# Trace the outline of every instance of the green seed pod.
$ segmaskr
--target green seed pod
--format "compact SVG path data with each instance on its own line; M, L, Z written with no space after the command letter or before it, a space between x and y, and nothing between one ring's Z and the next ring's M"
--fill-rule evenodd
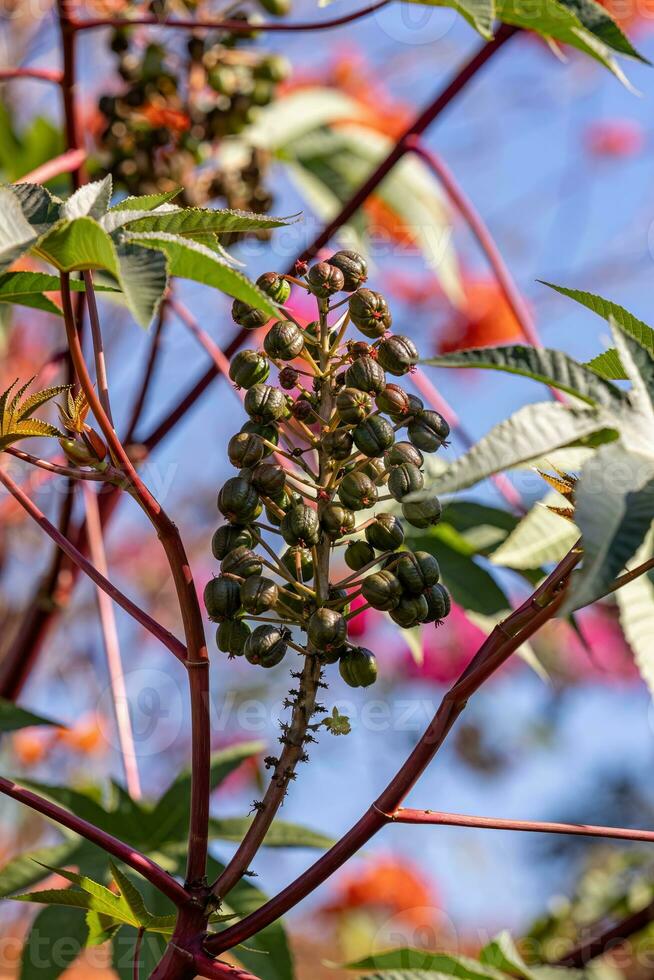
M306 277L308 283L314 295L320 298L327 298L340 291L344 288L344 276L339 268L326 262L320 262L311 267Z
M235 322L245 329L256 329L264 325L270 318L267 313L240 300L234 300L232 307L232 317Z
M261 575L251 575L241 585L240 594L241 604L248 612L254 615L259 615L273 608L277 603L279 596L279 589L274 581Z
M230 522L248 524L257 518L262 510L262 504L256 491L249 482L241 477L234 477L226 481L218 496L218 508Z
M276 302L283 305L289 299L291 292L291 284L276 272L267 272L258 277L256 284L262 291ZM283 3L288 0L282 0ZM277 0L272 1L277 3Z
M416 365L419 359L419 354L412 340L404 335L396 334L381 341L377 349L377 355L378 361L382 368L394 375L399 376L406 374L410 369Z
M364 420L372 412L372 400L367 393L358 389L346 387L339 392L336 398L336 406L339 414L342 421L348 424L355 424Z
M408 427L407 433L414 446L427 452L434 452L438 450L449 435L450 427L441 414L435 411L427 410L422 412L420 416L411 422Z
M344 557L346 565L352 570L357 571L363 568L375 559L375 550L367 541L350 541L345 550Z
M330 432L326 432L322 437L322 447L327 456L331 457L336 460L341 460L346 459L350 456L353 445L353 438L350 432L341 428L337 428Z
M376 503L378 495L377 489L371 478L360 472L353 472L345 475L342 479L338 492L338 496L344 506L350 510L355 511L367 509Z
M363 465L361 467L360 471L369 477L375 484L380 485L383 483L386 475L386 469L383 460L379 458L371 458ZM351 464L354 466L359 464Z
M343 274L344 279L343 290L347 292L352 292L360 287L367 280L367 263L363 257L357 252L350 250L340 250L333 255L327 260L329 264L337 267Z
M295 504L286 514L281 523L280 527L283 538L290 545L300 545L304 547L311 547L319 542L320 534L320 528L317 512L309 506L302 504Z
M307 636L313 647L320 653L330 653L341 648L345 643L347 636L347 623L343 615L332 609L326 608L319 608L310 617L307 628Z
M394 441L394 431L390 424L380 415L372 415L357 425L353 432L354 443L360 451L369 457L378 458L383 456L384 452L392 446Z
M351 687L368 687L377 680L377 665L375 655L369 650L362 647L354 647L348 649L341 657L339 663L339 671L344 681Z
M428 613L423 622L435 622L438 624L448 615L451 609L451 602L449 594L445 588L439 583L431 587L425 591L424 596L428 605Z
M228 445L228 456L232 464L238 468L248 467L249 468L256 466L263 457L265 448L260 439L255 435L248 433L239 432L232 437Z
M389 613L391 619L403 628L410 628L424 622L429 610L427 599L421 594L415 595L403 596L400 601L397 607Z
M418 417L422 415L425 409L423 401L418 397L412 394L408 394L409 406L409 414L413 417Z
M438 524L442 514L442 508L439 500L436 496L425 500L413 501L404 501L402 504L402 512L405 519L413 526L422 529Z
M282 492L276 495L271 500L275 507L271 506L266 502L265 509L267 520L277 528L281 525L282 516L277 511L277 507L286 512L294 505L302 502L303 498L295 491L285 488Z
M424 463L424 458L421 452L410 443L403 441L399 441L384 454L384 462L389 469L395 466L399 466L405 464L410 464L420 469Z
M283 468L279 465L268 463L261 463L254 468L251 477L251 482L258 492L273 499L283 491L286 483L286 474Z
M424 484L424 478L420 470L415 466L409 463L405 463L399 466L393 467L389 476L388 483L388 488L395 500L400 501L410 493L421 490Z
M277 426L273 423L266 424L250 420L242 426L240 431L257 435L271 443L277 446L279 442L279 432ZM264 445L264 452L265 456L270 455L274 450L269 446Z
M330 538L336 538L341 537L349 533L354 529L356 522L355 515L352 510L334 503L330 503L325 506L320 519L322 528Z
M63 437L58 440L60 445L70 462L77 466L86 466L98 463L98 457L88 449L84 442L70 437Z
M378 410L387 414L395 421L400 421L409 414L410 398L408 394L399 386L390 382L376 397L376 403Z
M221 561L229 553L235 549L242 546L251 548L253 544L253 536L247 528L236 525L226 524L218 528L215 532L212 538L212 552L215 558Z
M244 653L248 661L253 664L268 668L278 665L283 659L287 649L288 631L271 625L260 625L254 629L246 641L244 647Z
M270 367L266 358L254 350L246 349L237 353L230 363L229 374L231 380L238 388L249 388L254 384L266 382L270 372Z
M245 578L254 575L260 575L263 567L261 560L249 547L243 545L234 549L227 554L222 561L221 566L221 572L224 574L230 574Z
M255 77L265 79L277 83L284 81L290 76L292 69L290 62L284 56L272 54L262 58L258 65L255 66L254 71Z
M287 15L290 11L291 7L291 0L259 0L260 4L265 11L273 16L280 17Z
M385 551L393 551L399 549L404 540L404 530L400 520L392 514L386 513L380 513L375 516L374 522L365 529L365 535L368 543L378 550Z
M240 609L240 589L238 583L233 579L222 577L210 579L204 590L204 599L205 607L210 618L218 622L228 619L232 619Z
M392 324L392 317L385 298L379 293L365 288L359 290L350 297L349 304L349 311L351 320L364 335L370 338L382 337Z
M286 400L283 392L272 386L257 383L248 390L244 400L244 408L253 421L264 424L274 422L283 415L286 405Z
M362 594L367 603L375 609L386 611L393 609L398 605L402 594L402 587L398 578L390 570L382 570L369 575L363 582L361 588Z
M251 632L250 627L243 620L234 619L223 621L219 626L216 633L216 641L220 650L236 656L242 655L244 651L244 645Z
M378 362L369 356L363 356L355 360L346 371L345 377L346 385L369 393L378 394L383 390L386 384L386 378L383 369Z
M281 557L281 561L287 569L298 581L307 582L313 577L314 571L313 558L310 550L299 546L294 546L287 549Z
M310 321L304 328L305 345L311 349L320 347L321 326L319 321ZM337 334L337 330L331 330L329 336L329 342L330 348L334 344Z
M268 356L272 358L285 361L294 359L299 355L304 346L304 340L301 331L292 321L280 320L273 324L266 335L263 345Z
M418 551L414 553L408 552L403 553L397 558L393 571L400 581L405 591L411 594L421 593L438 582L440 575L440 571L437 559L429 553L422 551Z

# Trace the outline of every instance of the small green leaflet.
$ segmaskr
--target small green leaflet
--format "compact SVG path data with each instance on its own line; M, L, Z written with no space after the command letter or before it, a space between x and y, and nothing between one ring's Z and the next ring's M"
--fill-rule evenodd
M56 725L59 723L21 708L7 700L0 698L0 733L4 733L28 727L45 725L50 726Z
M418 949L408 947L383 952L352 962L345 964L345 968L360 971L370 969L380 971L374 976L389 978L394 975L388 970L403 971L396 975L408 978L413 977L447 976L455 977L459 980L505 980L505 974L489 965L484 965L469 957L452 955L447 953L433 953Z
M60 282L59 277L39 272L26 272L20 271L7 273L0 275L0 303L24 306L41 310L58 316L62 315L60 308L48 297L43 294L47 292L60 292ZM70 285L71 291L82 292L86 289L83 282L71 279ZM113 292L119 292L110 287L95 285L96 291Z
M314 848L324 850L328 849L335 843L334 839L301 826L276 819L270 828L263 842L263 846L278 848ZM211 818L209 832L210 838L240 843L252 822L253 817L233 817L231 818Z

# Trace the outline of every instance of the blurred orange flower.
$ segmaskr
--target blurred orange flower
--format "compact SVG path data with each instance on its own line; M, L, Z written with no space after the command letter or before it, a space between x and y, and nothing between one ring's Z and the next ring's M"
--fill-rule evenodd
M456 311L438 342L438 349L441 354L470 347L489 346L519 339L522 335L520 325L496 282L490 279L469 280L464 283L465 303L460 311Z
M51 734L46 735L36 729L27 728L14 733L12 740L13 753L20 766L26 768L31 768L36 766L46 759L53 743Z
M191 124L189 116L185 113L177 109L174 109L164 105L158 105L154 103L148 103L141 108L140 113L152 127L171 130L173 134L183 132L189 129Z
M364 908L387 916L400 915L416 925L424 924L427 919L432 923L437 916L441 903L434 889L418 869L405 859L389 856L379 858L360 868L358 872L341 877L335 898L321 909L324 914L337 915L353 910Z
M58 740L60 744L73 751L85 755L99 755L106 751L106 742L102 733L103 726L101 720L94 714L83 716L74 726L67 728L58 729Z

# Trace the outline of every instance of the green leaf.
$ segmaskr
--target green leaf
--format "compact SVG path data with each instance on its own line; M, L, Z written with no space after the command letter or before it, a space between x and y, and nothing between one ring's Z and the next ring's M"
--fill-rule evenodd
M118 921L136 925L140 924L124 895L116 895L102 884L85 875L76 873L64 868L48 867L49 871L63 877L82 890L76 891L72 889L54 890L47 892L38 892L26 895L15 896L15 900L32 901L39 902L42 895L49 895L51 899L45 904L73 904L111 916ZM87 905L79 904L80 896L87 901ZM63 896L60 901L55 900L57 895Z
M284 226L297 217L270 217L252 212L222 209L217 210L194 208L166 210L132 218L127 224L128 230L132 233L148 232L161 233L190 238L207 233L222 234L238 233L261 229L270 229Z
M82 217L90 217L99 221L107 211L111 200L112 192L112 180L111 175L107 175L103 180L86 184L81 187L63 203L62 216L71 220Z
M334 839L307 828L280 820L275 820L263 841L264 846L279 848L314 848L324 850L330 848L335 843ZM224 840L239 843L252 823L252 816L242 818L215 818L210 821L210 838Z
M146 926L152 917L150 912L146 908L143 897L138 889L130 880L114 863L110 861L109 865L112 877L118 887L125 904L129 909L135 921L142 926Z
M47 865L54 866L74 863L80 847L79 840L75 839L56 846L41 848L18 856L13 859L0 870L0 899L9 897L12 893L23 891L32 887L50 875Z
M76 961L86 944L88 929L83 915L72 913L69 908L57 907L49 907L41 911L34 921L22 950L19 980L55 980Z
M0 698L0 732L3 733L33 726L47 725L50 726L56 725L59 723L28 711L19 707L12 702Z
M508 419L498 424L469 450L431 480L429 490L411 495L410 499L417 499L435 493L449 493L471 486L496 473L521 464L537 456L545 455L554 450L571 444L606 428L606 419L594 409L570 407L559 403L547 402L524 406Z
M59 292L60 287L59 277L38 272L21 272L6 273L0 276L0 303L19 305L42 310L58 316L62 315L58 306L43 293L53 291ZM70 284L72 291L84 291L84 283L73 280ZM95 287L102 290L107 291L107 287Z
M412 550L424 550L436 556L440 565L442 581L450 592L454 601L465 609L474 611L487 616L492 616L511 608L508 599L504 592L488 571L475 562L469 554L463 553L453 545L453 536L449 534L447 527L441 524L427 532L408 535L407 543Z
M489 40L493 37L492 29L495 18L495 4L490 0L411 0L411 2L424 4L429 6L450 7L462 15L468 23L484 37Z
M590 603L603 594L641 545L649 529L654 511L654 459L629 452L619 443L599 450L583 469L575 493L575 520L582 534L583 560L581 570L573 575L568 595L562 609L563 615Z
M535 980L534 974L526 964L518 950L509 932L504 930L480 951L479 958L481 963L520 977L524 980Z
M199 243L162 233L125 234L124 240L163 252L168 258L170 275L193 280L213 287L235 298L261 309L273 317L278 315L279 309L265 294L241 273L229 265L210 249Z
M124 198L108 209L109 213L120 211L151 211L167 203L176 197L181 191L181 187L177 187L170 191L137 196L131 196Z
M94 911L88 911L85 918L88 933L86 940L86 946L89 947L99 946L110 940L122 926L109 917Z
M637 411L645 415L651 425L650 433L654 435L654 354L628 333L622 329L614 318L610 318L610 324L619 356L629 379L632 383L632 388L630 394L630 402Z
M649 61L636 50L614 19L603 6L593 0L560 0L561 5L575 13L583 25L585 29L589 31L609 48L621 54L635 59L649 65Z
M99 802L94 792L85 793L67 787L21 778L21 784L44 796L104 830L119 836L122 830L113 816Z
M530 378L566 392L592 405L601 404L609 406L627 400L624 392L614 385L598 378L595 373L559 351L520 345L473 348L427 359L421 362L432 366L450 368L471 368L497 370Z
M18 183L11 186L11 192L19 201L23 214L27 221L37 229L43 230L49 225L59 220L63 203L60 199L53 196L46 188L36 184L24 183Z
M615 594L619 612L620 622L626 639L633 653L637 667L651 694L654 699L654 583L647 574L641 576L622 587ZM654 534L651 530L642 545L634 556L632 564L636 567L651 558L654 550Z
M18 199L12 191L5 187L0 187L0 272L4 271L16 260L27 251L36 240L38 236L35 230L25 217Z
M360 970L374 969L381 971L395 970L406 971L418 971L418 975L428 976L435 973L444 976L456 977L460 980L505 980L503 974L489 966L483 965L469 957L452 955L447 953L430 953L423 950L411 948L401 948L379 953L346 964L345 969ZM404 972L398 975L410 979L412 972ZM382 976L389 977L393 975L383 972Z
M167 285L167 259L161 252L131 244L117 244L116 249L118 264L118 280L129 307L140 326L147 327L157 311Z
M558 493L552 492L534 506L493 554L490 559L493 564L518 569L532 569L551 562L557 562L566 554L579 538L579 531L574 524L548 509L548 505L561 506L564 501Z
M615 349L609 349L598 355L586 363L587 368L606 380L629 380Z

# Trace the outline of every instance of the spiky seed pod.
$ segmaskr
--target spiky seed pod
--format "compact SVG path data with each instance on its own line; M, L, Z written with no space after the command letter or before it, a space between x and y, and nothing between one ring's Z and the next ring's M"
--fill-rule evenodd
M344 276L342 271L334 265L332 265L327 262L319 262L310 268L306 278L312 292L319 298L327 298L340 291L344 288Z
M440 413L430 410L425 410L414 420L408 426L407 433L412 444L418 448L430 453L435 452L441 447L450 434L450 426Z
M241 388L249 388L254 384L266 382L270 372L270 366L266 358L254 350L246 349L237 353L230 364L229 375L234 384Z
M309 549L298 546L294 546L287 549L281 557L281 561L292 576L302 582L306 582L312 579L314 572L314 567L312 554ZM298 577L298 566L300 573Z
M218 508L230 522L246 524L250 523L258 517L262 510L262 504L256 491L249 482L241 477L234 477L226 481L218 496Z
M364 356L372 356L373 352L373 347L369 344L363 341L348 341L346 345L347 353L350 360L352 361Z
M395 421L399 421L409 415L410 397L399 385L389 383L376 397L376 403L378 410L388 415Z
M313 647L320 653L330 653L343 647L347 637L347 623L343 615L332 609L326 608L320 608L313 613L309 620L307 628L307 636Z
M417 595L402 596L402 597L397 607L389 612L391 619L403 628L410 628L424 622L429 612L428 601L422 593Z
M236 576L245 578L254 575L260 575L263 567L260 557L247 546L239 546L228 553L222 561L221 566L221 572L224 574L231 574Z
M367 263L363 257L357 252L350 250L340 250L333 255L327 260L329 264L337 267L342 272L344 280L342 289L347 292L352 292L360 287L367 280Z
M377 663L374 654L368 649L361 647L351 647L341 657L339 663L339 671L344 681L351 687L368 687L377 680Z
M309 506L302 504L296 504L288 510L281 522L280 529L285 541L290 545L300 545L304 547L311 547L319 542L320 534L320 527L317 512Z
M283 415L286 405L285 396L280 390L272 386L257 383L248 390L244 400L244 408L253 421L266 424L276 421Z
M246 641L244 647L244 653L247 660L253 664L268 668L278 665L283 659L287 650L288 631L271 625L260 625L254 629Z
M272 358L285 361L294 359L300 354L304 346L304 341L301 331L292 321L284 320L278 320L269 328L263 343L265 352Z
M240 547L252 548L253 542L253 537L250 531L245 527L229 524L220 526L215 532L212 539L212 552L215 558L221 561L232 551Z
M241 605L239 584L232 578L221 577L210 579L204 590L204 599L205 607L210 618L217 622L235 617Z
M218 647L221 651L229 653L235 656L239 656L243 654L245 644L251 632L250 627L243 620L234 619L222 621L219 626L216 632L216 642Z
M354 443L360 451L369 457L378 458L383 456L384 452L392 446L394 441L394 431L390 424L380 415L372 415L357 425L353 432Z
M420 470L415 466L409 463L405 463L395 467L391 470L388 481L388 488L393 497L398 501L402 501L404 497L411 493L422 489L424 485L424 478Z
M451 607L451 600L449 594L442 584L438 583L425 591L424 596L428 605L428 616L422 621L426 623L433 622L440 623L450 613Z
M282 389L289 391L296 387L300 376L298 371L292 367L286 365L279 373L278 380Z
M251 482L258 492L266 496L273 498L284 490L286 479L286 473L282 467L278 465L270 463L260 463L253 469L251 477Z
M393 609L398 605L402 594L402 586L395 574L389 570L382 570L369 575L363 582L361 588L362 594L367 603L375 609L386 611Z
M344 559L347 566L355 572L363 568L374 560L375 554L374 548L367 541L350 541L345 550Z
M242 426L240 431L257 435L271 443L277 446L279 442L279 432L277 426L273 423L262 423L251 420ZM264 455L269 456L274 450L269 446L264 445Z
M409 372L417 363L419 359L418 351L411 339L403 335L396 334L382 340L377 348L377 359L382 368L394 375L401 376Z
M320 519L322 528L330 538L336 538L341 537L349 533L354 529L356 522L355 515L352 510L334 503L330 503L325 506Z
M386 301L382 294L363 287L350 297L348 306L351 320L364 335L371 338L383 337L386 331L391 327L392 317Z
M423 500L402 502L402 512L404 517L411 525L420 529L424 529L437 524L441 520L442 508L439 500L436 496Z
M402 544L404 540L404 531L401 521L393 515L388 513L380 513L375 515L373 522L365 529L365 537L369 544L380 551L397 550Z
M314 414L312 406L308 399L304 397L301 397L292 403L291 408L291 413L293 417L299 420L304 421L312 419Z
M374 505L377 500L378 492L374 483L366 474L359 472L353 472L343 476L338 492L339 498L344 506L352 511L364 510Z
M232 464L238 468L248 467L249 468L256 466L264 456L265 448L260 438L255 435L248 433L239 432L232 437L228 445L228 456Z
M345 372L345 381L348 387L353 387L372 394L380 393L386 385L386 379L384 371L378 362L368 355L356 359Z
M326 432L322 438L322 446L327 456L331 457L337 460L347 459L351 453L353 445L353 438L350 432L342 428L338 428L330 432Z
M339 392L336 398L336 407L342 421L347 424L355 424L364 420L372 412L372 400L369 394L356 388L350 388L346 387Z
M279 597L279 590L277 584L269 578L259 575L252 575L242 583L240 591L241 604L250 614L259 615L275 607Z
M409 442L403 441L399 441L384 454L384 461L389 470L396 466L405 464L409 464L419 468L423 467L424 459L422 453Z
M404 552L397 558L393 571L400 581L405 591L411 594L419 594L437 583L440 576L440 571L437 559L429 553L422 551L414 552Z
M282 305L286 303L290 296L291 292L291 284L276 272L265 272L257 278L256 284L259 288L276 302Z
M242 301L238 300L234 300L232 307L232 318L237 324L245 329L256 329L262 326L268 321L269 317L265 312Z

